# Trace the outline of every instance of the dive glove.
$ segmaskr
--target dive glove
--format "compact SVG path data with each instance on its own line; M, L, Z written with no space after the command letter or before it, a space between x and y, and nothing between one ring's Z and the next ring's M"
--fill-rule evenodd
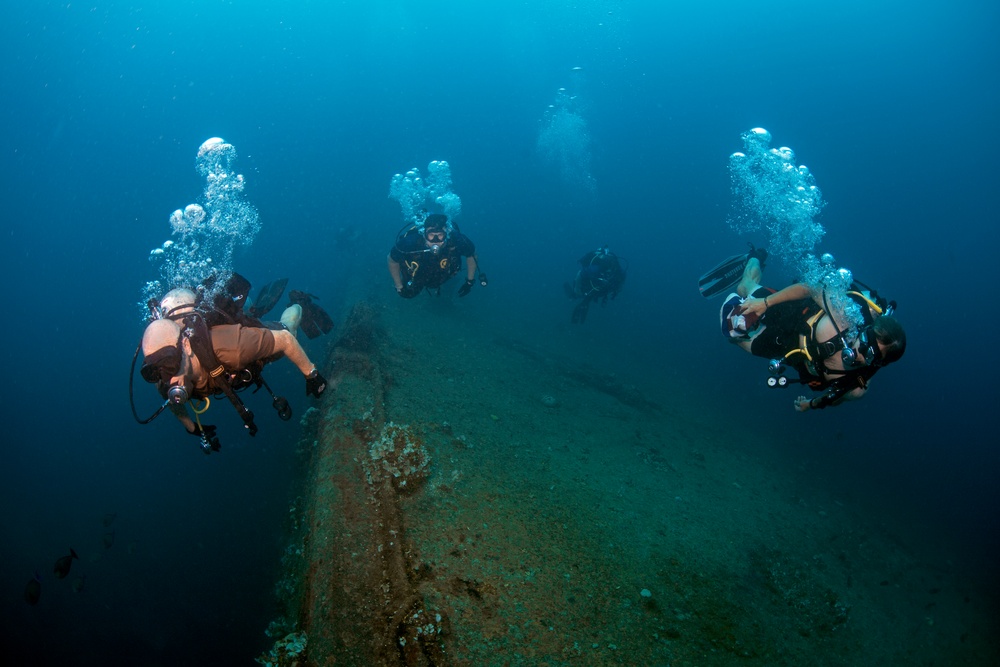
M315 369L306 377L306 394L319 398L325 390L327 386L327 380Z
M415 288L411 283L407 283L397 290L397 293L402 297L407 299L415 297L419 293L419 289Z
M204 453L209 454L214 451L219 451L221 447L219 439L216 433L216 426L205 424L195 426L195 431L189 433L200 438L201 441L200 446Z
M471 279L467 279L463 285L458 291L458 297L464 297L470 293L471 289L475 282L475 281Z

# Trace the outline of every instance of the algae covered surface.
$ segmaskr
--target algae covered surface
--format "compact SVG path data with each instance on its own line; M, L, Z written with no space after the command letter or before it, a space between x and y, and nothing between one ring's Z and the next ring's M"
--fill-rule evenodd
M282 599L287 629L306 633L306 648L270 664L347 665L914 665L981 664L991 650L989 611L960 573L932 563L886 525L808 480L811 471L781 463L765 437L733 440L730 425L666 386L647 386L592 359L582 364L571 350L510 336L457 336L448 304L411 311L361 302L355 306L326 362L335 392L309 419L300 445L305 466L302 494L294 509Z

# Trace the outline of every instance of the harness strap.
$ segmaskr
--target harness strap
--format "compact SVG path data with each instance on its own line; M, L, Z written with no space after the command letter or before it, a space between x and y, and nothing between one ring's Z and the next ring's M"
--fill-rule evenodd
M837 337L824 343L815 342L815 325L826 311L820 310L808 323L813 352L826 374L849 376L856 373L856 369L846 369L842 370L825 368L823 361L837 353L841 348L838 343L846 347L846 333L839 330L831 314L831 319L837 332ZM876 303L860 292L852 290L845 293L860 306L864 327L869 325L874 321L873 312L880 316L884 310ZM824 291L823 299L826 304L826 296Z
M837 342L843 343L845 335L834 325L838 335L834 339L820 343L815 341L815 330L818 323L827 313L827 308L821 308L803 323L799 336L799 348L790 351L784 355L784 360L790 360L797 355L804 357L801 368L797 367L801 376L803 369L816 379L812 380L799 379L803 384L807 384L817 391L829 387L829 391L818 399L814 409L822 409L840 399L847 393L858 387L866 388L869 380L879 368L867 366L849 369L829 369L823 364L824 360L831 357L841 349ZM886 308L894 307L894 303L884 307L860 291L852 290L846 294L861 307L865 326L870 325L874 319L873 313L878 316L886 312ZM833 380L825 380L826 375L835 375L840 376ZM824 292L824 306L827 299Z
M849 370L829 369L823 364L824 360L836 354L840 348L835 341L841 340L841 337L821 343L815 342L815 327L826 313L825 309L820 309L805 322L804 332L799 334L799 348L791 351L784 356L787 360L798 353L805 357L804 366L808 373L818 379L805 382L815 389L822 389L832 383L824 379L823 375L830 375L849 376L857 374L856 370Z
M822 360L821 351L816 346L810 343L814 340L814 331L816 323L822 318L825 312L821 309L806 320L803 331L799 336L799 348L792 350L786 354L784 358L788 360L795 355L801 355L805 358L804 367L809 374L817 377L821 377L817 372L815 367L816 359ZM810 385L814 382L806 382Z
M799 336L800 347L806 354L811 363L813 355L808 351L811 346L817 353L821 352L815 342L815 328L817 323L825 314L825 310L821 309L805 321L805 330ZM820 359L825 358L820 354L815 354Z
M212 379L209 384L210 389L223 393L233 405L251 436L255 435L258 429L254 422L254 414L245 405L233 389L229 380L225 375L225 369L215 354L211 344L210 332L204 317L197 312L184 317L185 333L193 351L203 368L208 369L209 374Z

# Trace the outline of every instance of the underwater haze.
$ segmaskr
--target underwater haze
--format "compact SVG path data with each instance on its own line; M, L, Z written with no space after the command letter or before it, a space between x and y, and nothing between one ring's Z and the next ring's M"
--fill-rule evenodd
M299 373L285 360L268 368L267 381L293 404L297 419L280 423L260 396L252 397L261 433L250 439L225 405L214 407L223 451L206 457L167 415L141 427L130 414L127 372L144 327L146 284L165 278L155 250L174 238L171 213L206 201L206 177L198 171L198 148L216 136L235 148L233 170L244 178L233 220L255 224L218 229L225 249L212 260L260 285L287 276L290 288L314 293L339 324L361 299L433 320L447 308L457 333L489 355L494 337L511 337L570 353L617 376L687 396L708 420L728 427L726 445L738 450L746 434L767 435L794 466L817 471L814 483L938 558L941 567L966 575L982 609L978 630L995 635L1000 594L1000 463L994 418L1000 399L992 363L999 318L991 296L999 237L995 198L1000 108L1000 5L985 0L806 3L791 0L679 2L628 0L281 2L199 0L82 3L37 0L0 9L0 170L4 192L0 272L10 288L4 444L0 448L0 626L17 665L248 664L268 647L289 508L300 485L299 418L309 406ZM864 401L803 415L792 410L796 389L767 389L767 361L746 355L719 336L718 300L702 299L696 278L725 257L774 242L765 228L740 227L729 156L744 149L743 133L766 127L776 147L790 147L821 189L825 206L807 221L823 228L815 247L896 302L910 342L904 359L879 373ZM395 297L385 257L405 220L390 179L446 160L462 210L455 220L474 242L490 285L458 301L459 278L445 284L440 304ZM585 253L606 244L629 264L623 293L573 326L564 289ZM778 288L797 278L801 269L773 253L764 282ZM142 418L159 407L156 393L136 376L135 403ZM330 336L302 342L314 361L325 359ZM52 569L72 549L79 555L63 580ZM25 586L38 573L38 604L25 603Z

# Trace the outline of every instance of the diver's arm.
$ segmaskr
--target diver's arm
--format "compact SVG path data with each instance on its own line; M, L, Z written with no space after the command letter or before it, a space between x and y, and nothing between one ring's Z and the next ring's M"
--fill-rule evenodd
M474 281L478 267L477 259L475 255L471 255L466 258L467 260L467 281Z
M799 300L810 297L812 293L808 286L804 283L795 283L784 288L774 293L761 298L750 297L743 301L741 305L741 313L753 313L759 315L763 315L771 307L786 302Z
M773 304L776 305L784 302L795 301L810 297L812 292L806 283L796 283L786 287L771 295L765 297L769 306Z
M275 351L283 353L300 371L305 376L309 376L312 371L315 370L315 366L309 359L306 353L300 344L291 332L287 330L278 330L272 332L275 343Z
M845 402L860 399L865 395L867 388L858 386L849 391L842 393L832 389L818 397L811 399L801 396L796 398L794 404L796 411L802 412L823 409L830 406L838 406Z
M401 291L403 287L402 275L400 265L399 263L392 259L391 255L387 256L388 268L397 292Z
M168 407L189 434L195 434L197 430L197 426L193 420L190 417L185 406L181 404L170 403Z

